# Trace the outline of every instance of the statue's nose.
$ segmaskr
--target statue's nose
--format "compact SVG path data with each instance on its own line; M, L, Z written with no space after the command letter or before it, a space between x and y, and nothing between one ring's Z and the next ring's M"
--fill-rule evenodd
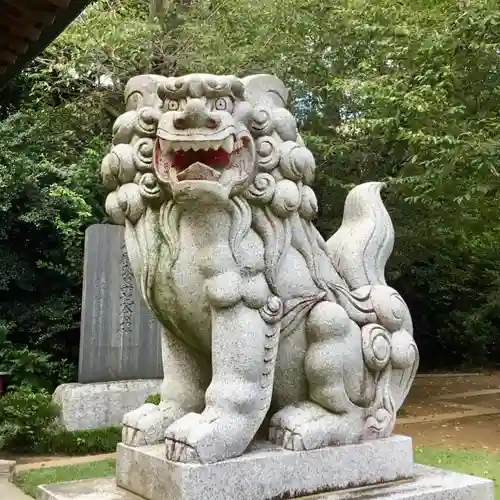
M173 121L174 126L178 129L199 128L207 127L212 129L217 128L220 123L220 118L214 113L212 113L207 109L205 101L201 99L191 99L186 104L183 110L177 114Z

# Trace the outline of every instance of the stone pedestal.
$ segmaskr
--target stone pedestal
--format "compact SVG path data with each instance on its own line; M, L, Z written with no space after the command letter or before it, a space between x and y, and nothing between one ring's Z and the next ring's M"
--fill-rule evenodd
M162 379L150 379L148 380L132 380L124 381L81 384L77 383L63 384L57 387L53 397L54 402L60 407L59 423L66 429L70 431L121 426L124 414L141 406L149 395L160 393Z
M356 445L333 447L303 452L289 451L266 442L256 443L241 457L213 464L201 465L174 463L165 459L165 445L136 448L118 445L116 479L117 485L148 500L265 500L295 497L358 486L363 486L409 478L413 475L412 443L409 437L395 436L390 438Z
M39 487L39 500L274 500L298 497L331 500L494 500L493 482L486 480L413 464L411 439L399 435L387 439L353 445L297 453L283 450L266 443L257 443L241 457L214 464L204 465L177 464L166 460L163 445L134 448L120 444L118 448L116 478L79 481Z

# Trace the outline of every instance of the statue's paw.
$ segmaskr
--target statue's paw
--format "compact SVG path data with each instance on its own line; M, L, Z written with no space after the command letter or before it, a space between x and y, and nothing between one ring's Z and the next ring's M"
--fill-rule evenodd
M171 425L167 430L165 434L166 452L167 459L178 462L197 463L201 463L217 461L217 457L213 457L214 445L214 441L220 441L221 436L215 436L215 423L217 419L208 419L206 415L194 413L189 413Z
M170 424L185 415L186 411L176 405L161 401L160 405L156 405L147 403L125 415L122 422L122 439L123 443L133 446L139 446L156 444L163 441L165 431Z
M333 414L315 403L309 402L304 402L299 404L286 406L272 417L269 430L269 440L274 443L287 449L295 451L310 450L335 445L353 443L359 441L363 429L355 416Z
M162 413L157 405L148 403L126 414L123 419L122 424L122 439L123 443L133 446L139 446L159 443L161 441L164 429L162 429L163 419Z
M240 455L244 452L254 435L256 426L254 421L239 414L225 413L221 415L206 409L201 414L189 413L171 425L165 433L166 453L167 459L178 462L195 463L211 463L216 462Z

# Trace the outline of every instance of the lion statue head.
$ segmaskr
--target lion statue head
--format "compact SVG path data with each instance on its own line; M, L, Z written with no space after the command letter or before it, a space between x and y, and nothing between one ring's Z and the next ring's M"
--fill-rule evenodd
M148 205L157 205L169 200L177 203L226 201L237 196L257 205L268 205L274 214L283 219L296 212L308 220L316 216L317 206L315 194L309 186L314 180L315 164L314 157L304 144L297 130L295 118L285 107L289 92L278 78L268 75L256 75L240 79L234 76L219 76L194 74L176 78L143 75L130 79L125 90L126 112L118 118L113 128L113 148L102 162L102 175L105 185L112 190L106 201L107 212L115 223L124 224L126 219L135 224Z

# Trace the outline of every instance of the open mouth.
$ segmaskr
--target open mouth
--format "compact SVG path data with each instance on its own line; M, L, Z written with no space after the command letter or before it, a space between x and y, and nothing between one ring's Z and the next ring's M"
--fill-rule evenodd
M223 171L229 168L236 163L238 157L248 144L248 138L244 137L239 138L232 134L221 140L207 140L199 141L158 139L156 144L154 161L157 173L160 179L176 182L187 180L210 180L215 181L219 179Z

